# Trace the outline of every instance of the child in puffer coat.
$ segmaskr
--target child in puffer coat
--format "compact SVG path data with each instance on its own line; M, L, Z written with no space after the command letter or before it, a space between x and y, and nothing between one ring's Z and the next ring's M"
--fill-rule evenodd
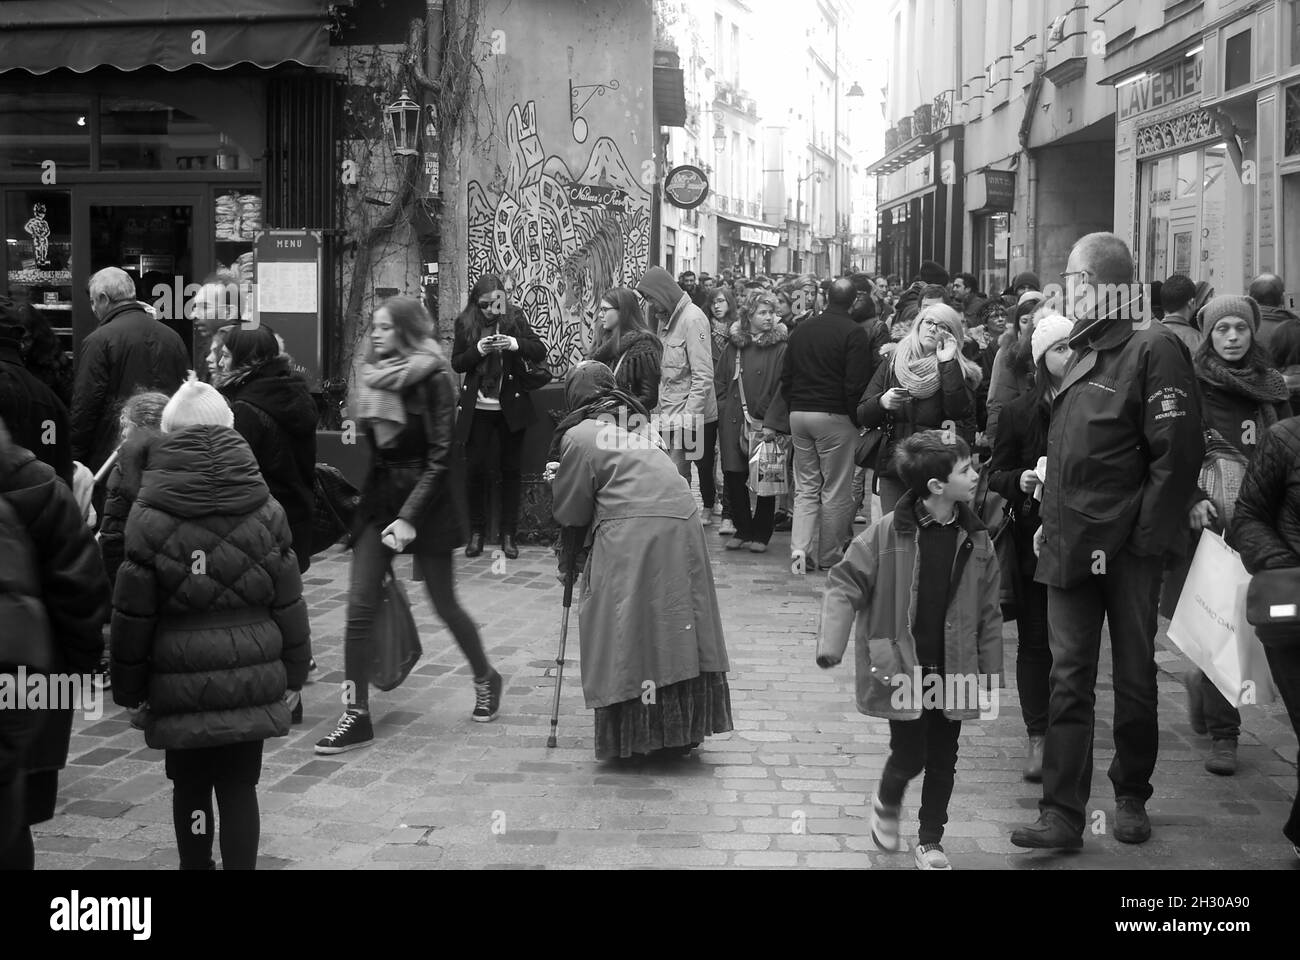
M143 446L140 486L126 524L125 555L115 583L111 632L114 701L130 708L146 703L143 725L148 746L166 751L166 774L174 782L173 815L182 869L213 869L213 791L220 810L223 869L253 869L261 826L256 793L265 738L288 734L291 714L285 691L299 691L305 682L311 653L308 619L289 527L281 506L270 496L249 446L233 428L233 414L217 390L194 379L193 372L164 408L161 434Z

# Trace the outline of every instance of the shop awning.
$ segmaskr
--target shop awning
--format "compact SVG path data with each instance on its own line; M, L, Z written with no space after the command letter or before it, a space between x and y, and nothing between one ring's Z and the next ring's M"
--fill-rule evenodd
M780 245L781 237L781 230L763 221L736 215L726 214L717 214L718 219L731 223L739 227L737 238L740 242L775 247Z
M932 151L943 137L943 129L914 137L885 156L868 166L864 171L866 175L882 176L893 172Z
M206 0L8 0L0 5L0 73L18 69L41 75L63 67L81 73L106 65L127 71L155 65L172 72L199 64L217 70L245 62L266 68L289 62L320 68L329 64L330 6L350 6L351 0Z

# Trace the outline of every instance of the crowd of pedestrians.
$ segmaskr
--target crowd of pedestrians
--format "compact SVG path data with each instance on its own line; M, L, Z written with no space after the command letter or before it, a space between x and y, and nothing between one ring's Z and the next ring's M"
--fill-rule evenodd
M712 277L649 267L634 285L604 290L590 319L586 357L563 377L564 413L551 432L548 468L562 582L576 586L582 686L598 760L686 754L732 726L728 654L708 542L715 525L724 550L761 553L789 530L788 577L826 576L816 665L834 668L854 639L857 709L890 722L889 756L870 803L872 839L887 852L905 848L899 825L908 782L922 777L916 866L949 870L942 842L955 781L961 728L1002 685L1002 622L1015 619L1025 779L1043 784L1038 820L1011 833L1018 847L1082 847L1092 773L1098 661L1105 622L1114 658L1114 836L1126 844L1146 841L1158 750L1155 648L1159 614L1172 615L1203 529L1223 534L1252 573L1300 567L1300 318L1286 311L1281 277L1261 275L1243 295L1222 295L1184 275L1162 279L1159 297L1079 298L1067 295L1078 284L1122 290L1139 286L1129 248L1113 234L1089 234L1073 247L1056 291L1029 272L986 294L975 276L926 260L905 288L899 276ZM180 337L138 304L129 275L109 267L88 288L99 327L79 344L75 370L32 308L0 300L0 610L23 628L0 639L0 671L95 671L107 646L112 695L165 760L182 869L214 868L213 807L218 809L223 867L254 867L260 834L257 792L264 743L302 720L302 693L315 666L301 578L320 546L316 400L272 329L241 324L217 274L194 301L201 367L196 374ZM499 717L504 684L473 618L455 596L455 554L482 555L489 531L489 477L499 478L501 555L517 559L525 435L542 417L532 394L547 378L545 345L499 276L476 281L446 348L422 302L397 296L378 304L368 322L348 402L370 465L339 530L351 554L344 642L345 710L315 751L335 756L370 744L377 633L396 554L413 554L432 607L448 628L472 670L475 722ZM31 868L31 826L51 818L71 728L71 710L38 721L0 710L0 867ZM1193 728L1211 735L1208 771L1233 774L1241 717L1206 675L1185 678ZM1300 637L1269 637L1268 663L1293 725L1300 729ZM1218 457L1239 464L1242 483L1226 497L1207 489L1203 468ZM1300 855L1300 805L1283 830ZM900 695L899 677L941 695ZM964 696L953 678L977 678Z

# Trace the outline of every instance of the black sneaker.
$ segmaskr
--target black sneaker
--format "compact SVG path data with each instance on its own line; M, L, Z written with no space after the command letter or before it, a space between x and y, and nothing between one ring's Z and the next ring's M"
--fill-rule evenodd
M491 722L497 715L499 710L503 681L499 673L493 669L486 681L474 681L476 699L472 717L475 722Z
M373 742L374 736L370 716L353 710L348 710L344 714L333 732L315 744L315 753L329 755L342 753Z

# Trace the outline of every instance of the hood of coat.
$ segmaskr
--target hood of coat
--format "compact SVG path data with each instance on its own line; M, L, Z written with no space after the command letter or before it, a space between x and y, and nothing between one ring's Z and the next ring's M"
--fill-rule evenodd
M269 492L251 450L240 434L232 428L216 426L197 426L149 438L144 453L146 460L137 501L174 516L189 518L216 515L244 515L255 511L269 498Z
M35 454L15 444L4 422L0 418L0 490L8 489L10 476L23 466L36 459Z
M897 535L913 536L917 528L915 513L916 494L909 490L897 502L894 512L894 529ZM976 532L987 529L967 504L959 503L956 506L958 522L969 536L973 537Z
M651 266L637 286L637 291L665 312L671 314L685 294L667 270L658 266Z
M779 322L774 323L769 331L760 337L754 337L746 324L738 320L732 324L729 330L729 340L738 348L744 348L753 342L761 347L772 346L788 340L789 332L785 325Z
M1296 314L1281 306L1260 306L1261 319L1277 322L1279 323L1289 319L1297 319Z
M247 379L230 381L221 390L232 402L243 401L261 409L278 422L283 429L292 436L300 436L314 433L318 422L317 409L305 382L299 377L291 373L288 360L281 357L263 367Z

